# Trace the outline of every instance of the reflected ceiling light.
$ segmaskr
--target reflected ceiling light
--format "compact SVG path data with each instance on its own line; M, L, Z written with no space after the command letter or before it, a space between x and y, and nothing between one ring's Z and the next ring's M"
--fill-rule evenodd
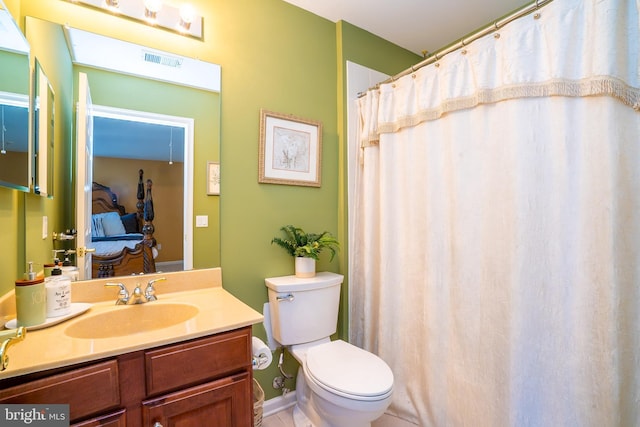
M190 5L183 3L184 0L180 0L181 6L166 3L162 0L63 0L72 3L90 7L96 10L107 11L140 22L184 35L201 39L203 38L203 17L196 13L195 9Z
M183 4L180 8L180 14L179 31L189 31L192 23L196 15L195 10L190 4Z
M144 8L145 6L144 16L147 21L154 23L156 22L157 15L162 7L162 0L144 0Z
M114 12L118 12L119 6L119 0L105 0L104 3L106 8Z

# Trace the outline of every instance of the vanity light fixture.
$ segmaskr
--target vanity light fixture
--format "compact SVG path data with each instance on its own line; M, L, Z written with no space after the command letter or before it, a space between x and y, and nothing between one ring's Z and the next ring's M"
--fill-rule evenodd
M62 0L72 3L89 7L143 23L174 32L183 35L200 39L203 39L203 17L197 13L193 6L179 0L183 4L170 4L166 3L162 0Z

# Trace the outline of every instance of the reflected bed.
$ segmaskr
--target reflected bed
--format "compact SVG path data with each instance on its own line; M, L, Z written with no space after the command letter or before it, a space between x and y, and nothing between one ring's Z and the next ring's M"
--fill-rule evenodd
M136 206L136 212L127 213L125 207L119 204L117 196L108 186L94 182L92 190L92 238L91 247L97 250L92 256L92 277L96 278L105 277L111 277L144 273L152 273L156 271L154 259L157 255L156 242L153 236L154 229L152 221L154 216L151 189L151 180L147 180L146 187L146 194L143 178L143 171L140 169L137 193L138 202Z

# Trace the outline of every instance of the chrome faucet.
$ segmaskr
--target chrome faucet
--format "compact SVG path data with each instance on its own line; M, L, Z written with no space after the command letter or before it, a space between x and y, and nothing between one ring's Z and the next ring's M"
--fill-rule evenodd
M142 304L146 302L144 295L139 282L137 282L133 292L132 295L132 302L130 299L130 304Z
M147 302L156 301L157 299L155 292L154 284L157 282L166 280L166 278L162 277L160 278L154 279L149 281L145 290L144 295L146 299Z
M110 282L105 284L106 287L119 287L118 299L117 299L115 304L118 305L126 305L129 303L130 297L129 293L124 284L120 283L112 283Z
M118 299L116 301L116 305L120 305L141 304L157 300L155 292L154 284L159 281L163 281L167 279L163 277L155 279L149 281L143 293L143 291L139 282L136 285L131 295L122 283L106 283L105 286L112 287L119 287Z

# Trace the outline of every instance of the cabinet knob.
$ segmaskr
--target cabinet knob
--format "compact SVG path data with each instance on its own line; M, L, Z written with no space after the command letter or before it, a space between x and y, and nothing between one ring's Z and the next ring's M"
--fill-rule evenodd
M163 427L163 425L159 422L154 422L156 423L152 426L155 427Z

